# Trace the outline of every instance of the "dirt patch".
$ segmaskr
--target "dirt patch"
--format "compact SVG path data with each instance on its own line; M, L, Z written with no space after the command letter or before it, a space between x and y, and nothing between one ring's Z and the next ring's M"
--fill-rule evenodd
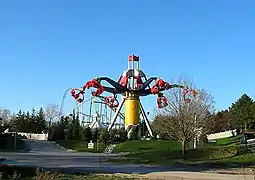
M208 173L203 173L185 172L159 172L155 173L150 173L145 175L133 174L125 174L119 173L112 175L114 174L103 174L110 177L113 176L127 179L144 180L254 180L254 176L252 174L246 175L232 175L228 174Z

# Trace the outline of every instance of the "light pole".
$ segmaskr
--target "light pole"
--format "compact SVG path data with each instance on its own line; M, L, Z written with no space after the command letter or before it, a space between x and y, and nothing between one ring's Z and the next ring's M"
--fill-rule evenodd
M193 143L194 150L197 146L197 139L198 133L197 132L198 128L197 127L197 117L196 112L194 117L195 125L195 131L194 144Z

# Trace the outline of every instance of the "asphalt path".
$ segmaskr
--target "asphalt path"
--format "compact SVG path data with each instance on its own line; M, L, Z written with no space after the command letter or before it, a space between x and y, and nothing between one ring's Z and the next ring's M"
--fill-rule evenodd
M108 162L109 159L116 158L121 158L121 155L117 154L90 153L86 152L71 152L55 144L54 142L42 141L25 140L26 146L28 147L28 151L24 152L1 152L0 157L6 157L9 164L14 164L24 166L29 166L38 167L64 172L72 172L85 173L89 172L104 173L111 173L144 174L152 174L154 177L158 175L164 176L169 175L173 175L186 173L189 178L192 177L192 173L196 173L206 172L210 171L212 174L211 177L213 178L222 179L220 174L212 173L211 169L210 165L197 166L193 165L189 166L188 165L184 165L160 166L147 165L129 164L116 164ZM240 177L234 175L230 175L225 178L225 174L223 179L229 179L233 180ZM195 174L196 178L199 175ZM188 176L187 173L191 173ZM205 176L202 173L201 176ZM208 172L206 175L209 176Z
M121 158L119 154L90 153L88 152L71 152L67 150L56 145L54 142L42 141L25 140L26 145L29 150L25 152L1 152L1 156L7 158L10 163L17 163L23 166L34 166L38 167L56 169L67 172L94 172L117 173L146 173L155 171L155 166L143 165L132 165L125 164L121 165L119 164L109 163L108 160L114 158Z

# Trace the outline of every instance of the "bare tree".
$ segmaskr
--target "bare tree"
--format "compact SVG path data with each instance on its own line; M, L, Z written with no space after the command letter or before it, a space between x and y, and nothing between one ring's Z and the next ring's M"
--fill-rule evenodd
M5 108L0 108L0 125L3 124L8 123L8 122L10 119L11 115L11 111L9 109Z
M50 126L52 122L56 122L60 117L59 106L56 104L48 104L45 109L45 116L46 120L49 122Z
M200 132L201 133L204 127L206 118L208 116L209 112L213 110L214 101L211 95L202 89L196 89L197 94L195 96L191 94L184 96L183 89L171 89L164 94L168 99L168 106L164 108L157 111L155 118L155 120L153 124L155 129L166 137L175 140L182 141L182 150L184 159L186 154L186 148L187 144L196 138ZM186 78L180 78L177 83L183 85L189 89L195 89L194 83ZM187 102L187 100L188 99L191 101Z

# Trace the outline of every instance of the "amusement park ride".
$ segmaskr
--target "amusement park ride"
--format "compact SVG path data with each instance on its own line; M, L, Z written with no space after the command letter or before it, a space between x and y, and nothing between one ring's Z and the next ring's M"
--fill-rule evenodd
M191 99L186 98L188 94L194 96L198 93L194 90L191 90L183 86L184 85L171 84L159 78L155 77L151 77L148 79L143 71L139 69L139 56L131 55L128 58L128 69L124 71L117 82L107 77L99 77L87 82L83 87L79 88L75 88L70 91L72 97L80 104L85 100L85 91L91 88L96 89L92 92L92 96L100 98L108 107L112 109L115 113L111 120L111 122L107 129L109 131L111 130L116 122L118 116L122 115L125 123L125 129L127 132L128 139L131 135L135 131L139 137L139 127L141 118L140 114L144 118L147 128L151 137L153 136L149 121L146 114L144 109L140 101L140 96L157 95L157 102L158 108L163 108L168 105L167 98L164 96L163 91L168 90L172 88L179 88L183 89L184 102L188 103ZM112 87L104 86L100 83L104 81L108 82ZM114 95L112 96L102 96L102 92L108 92ZM125 104L125 111L124 115L120 114L121 109ZM122 100L119 102L117 99L117 95L122 95ZM151 88L150 85L153 81L154 83Z

